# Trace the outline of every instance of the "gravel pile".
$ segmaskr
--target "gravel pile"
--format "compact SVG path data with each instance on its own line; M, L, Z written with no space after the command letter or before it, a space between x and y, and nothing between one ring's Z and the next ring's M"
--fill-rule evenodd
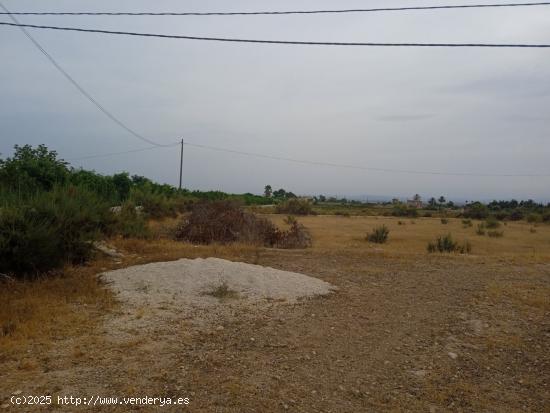
M177 261L154 263L126 268L105 273L101 275L118 294L121 300L135 307L145 306L164 309L175 307L181 310L186 307L203 308L222 305L232 302L241 304L252 303L268 300L290 303L294 303L303 298L329 294L335 287L324 281L302 274L278 270L272 268L214 258L205 259L182 259Z

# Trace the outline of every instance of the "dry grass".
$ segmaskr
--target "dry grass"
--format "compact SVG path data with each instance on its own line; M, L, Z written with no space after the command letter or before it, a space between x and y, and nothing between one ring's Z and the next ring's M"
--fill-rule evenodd
M385 254L396 257L408 256L412 254L426 255L426 245L437 236L451 233L456 240L460 242L467 240L471 242L473 255L486 258L521 260L528 260L532 262L548 262L550 258L550 225L540 226L535 234L530 231L530 224L523 222L513 222L506 224L506 237L498 238L480 237L476 235L475 230L477 222L473 221L473 227L464 228L460 219L448 218L448 223L443 228L439 218L419 218L415 220L416 225L399 225L400 219L392 217L354 217L344 220L335 216L318 216L316 217L302 217L301 221L312 233L314 249L336 251L345 249L358 250L364 250L373 249L382 250ZM386 245L366 245L363 241L365 233L381 225L385 225L390 229L391 237ZM283 225L284 215L271 217L277 225Z
M113 238L108 242L125 255L118 261L100 256L88 266L64 268L58 275L33 282L21 281L0 285L0 380L14 384L39 378L44 370L60 368L62 362L69 373L73 364L94 365L93 353L102 369L131 359L136 363L124 373L117 370L102 378L112 384L118 380L120 394L154 388L160 391L184 379L184 389L205 389L199 411L213 411L224 403L234 403L235 410L276 411L281 395L297 401L296 411L319 411L329 407L333 411L428 411L428 405L444 406L450 411L511 411L530 401L527 411L543 406L545 396L540 394L544 371L530 359L545 360L544 321L550 310L550 290L547 277L550 254L550 226L540 224L534 234L529 223L509 222L501 239L475 235L476 222L466 228L460 219L451 218L443 227L439 218L418 218L403 225L403 218L318 216L299 219L312 234L313 248L306 250L275 250L239 244L199 246L163 238L179 220L150 223L156 236L151 240ZM290 309L273 308L273 317L251 314L237 318L221 332L195 332L183 322L176 331L177 345L167 353L165 370L140 381L143 364L159 362L147 350L159 337L139 337L117 344L115 349L104 353L100 326L104 316L118 312L118 305L111 292L98 281L95 275L106 270L151 262L213 256L310 274L338 285L341 289L328 304L315 301ZM450 232L457 241L469 240L473 247L472 255L430 256L425 245L437 236ZM472 318L487 319L489 326L480 336L473 335L456 316L462 309ZM384 224L392 233L386 245L365 243L364 234ZM459 360L449 360L446 345L451 334L461 343ZM424 382L408 376L409 369L424 369L431 364L433 368ZM264 386L265 405L259 406L256 382ZM59 361L47 351L65 342ZM285 215L269 215L275 224L285 228ZM139 308L134 317L147 319L149 309ZM330 398L323 400L310 392L314 389ZM180 374L180 365L188 369L186 374ZM227 291L212 291L224 297ZM172 361L181 356L177 368ZM283 344L274 350L269 344ZM337 387L342 381L345 392ZM408 399L407 391L416 396Z
M115 306L115 301L111 292L103 287L96 276L97 273L114 266L112 261L99 259L86 267L68 267L56 274L33 281L14 281L0 285L0 361L22 353L29 345L46 344L56 337L64 337L78 334L82 331L93 326L95 322L86 312L76 311L74 309L84 306L94 313L104 313Z

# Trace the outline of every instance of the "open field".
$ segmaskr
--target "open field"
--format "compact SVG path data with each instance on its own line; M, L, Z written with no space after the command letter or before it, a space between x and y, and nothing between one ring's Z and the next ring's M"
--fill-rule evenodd
M119 259L99 257L85 267L67 267L57 276L32 283L18 281L0 289L0 405L6 404L11 393L87 396L189 396L190 406L157 408L167 412L377 412L381 411L460 412L546 412L550 403L550 226L514 222L501 226L502 238L476 235L476 221L466 229L458 218L442 224L440 218L408 218L313 216L298 219L312 232L313 248L301 250L277 250L244 245L198 246L172 241L161 236L151 240L115 238L109 242L125 255ZM211 256L252 263L306 274L336 285L340 290L326 297L312 299L296 305L271 303L252 309L228 304L215 314L215 323L197 323L194 316L159 318L147 306L129 311L95 275L103 271L142 263ZM468 240L472 245L472 254L427 254L427 242L449 232L458 241ZM367 232L384 223L390 229L388 244L374 244L364 241ZM129 411L127 406L93 407L43 407L42 411ZM136 331L112 328L121 317L145 320ZM154 231L161 234L176 221L154 222ZM267 216L282 227L284 216ZM152 411L151 407L134 407L132 411ZM23 411L8 405L5 411Z

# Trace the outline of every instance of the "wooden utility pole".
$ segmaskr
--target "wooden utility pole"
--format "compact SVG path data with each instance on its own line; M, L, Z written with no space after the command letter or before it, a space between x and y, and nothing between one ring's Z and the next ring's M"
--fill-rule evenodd
M184 143L182 138L181 143L180 159L180 163L179 182L179 188L181 191L182 187L182 177L183 159L183 147Z

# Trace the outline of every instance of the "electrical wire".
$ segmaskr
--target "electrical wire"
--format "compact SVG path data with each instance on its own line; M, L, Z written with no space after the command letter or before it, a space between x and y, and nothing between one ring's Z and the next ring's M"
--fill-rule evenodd
M19 27L25 35L42 53L63 76L88 100L100 111L112 121L136 138L152 145L161 147L166 145L161 144L143 136L132 129L108 110L100 103L75 80L40 44L40 43L31 36L25 28L27 25L20 24L16 18L10 14L9 10L0 2L0 7L6 11L14 23L3 23L5 24Z
M550 44L506 44L484 43L414 43L408 42L404 43L372 42L333 42L311 41L264 40L252 39L229 38L208 37L177 35L171 35L148 33L104 30L98 29L89 29L69 27L23 24L18 24L6 22L0 22L0 25L8 26L55 30L118 35L158 38L226 42L264 44L295 45L320 46L360 46L383 47L424 47L477 48L550 48Z
M178 141L173 143L160 146L152 146L144 148L137 149L125 151L101 154L85 156L75 158L67 159L69 161L76 161L93 159L100 158L115 156L141 152L148 151L154 149L173 147L180 145L182 141Z
M18 12L10 13L13 15L52 16L246 16L269 15L287 15L330 14L356 13L379 12L427 10L461 9L482 8L528 7L535 6L545 6L550 5L550 2L532 2L530 3L511 3L489 4L448 5L424 6L395 7L381 8L353 9L325 10L306 10L284 11L261 11L239 12ZM5 14L9 13L0 13L0 15Z
M361 170L379 172L404 174L427 175L450 176L477 177L550 177L550 174L485 174L471 173L449 172L429 171L411 170L384 168L360 166L356 165L325 162L314 161L298 159L248 152L213 146L192 143L184 140L183 144L187 146L221 152L241 155L251 157L302 164L328 167Z

